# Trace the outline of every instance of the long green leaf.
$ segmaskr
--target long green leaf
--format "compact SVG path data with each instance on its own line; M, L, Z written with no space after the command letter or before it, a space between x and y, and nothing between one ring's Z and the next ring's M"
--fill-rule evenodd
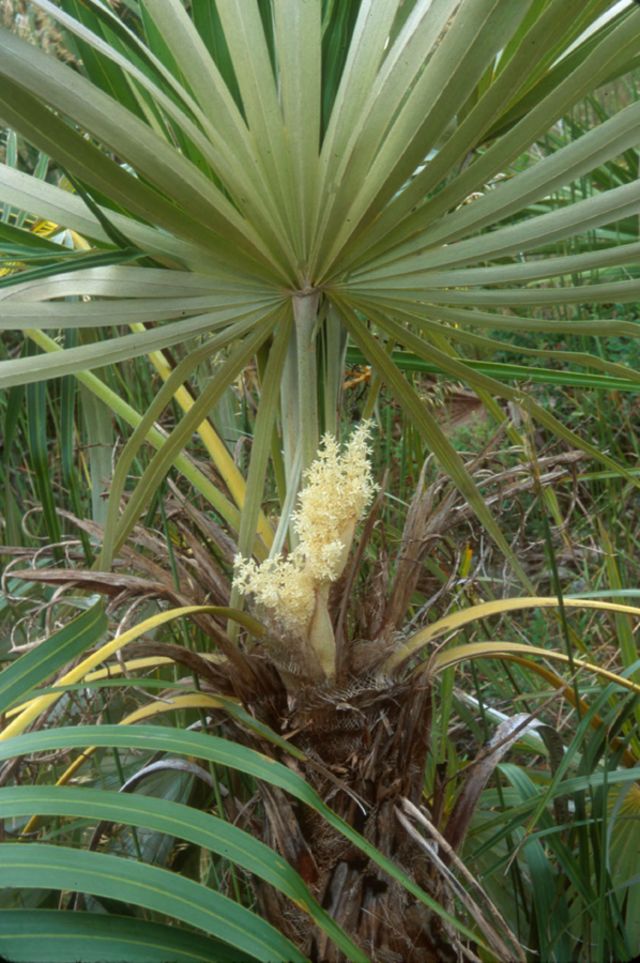
M426 22L434 31L432 56L427 59L428 46L419 47L423 60L418 74L405 97L406 88L392 74L392 88L401 102L385 114L384 90L375 96L373 117L368 118L368 130L382 122L385 133L379 148L367 156L362 146L358 146L361 164L366 158L367 170L352 178L346 176L340 190L349 199L347 209L333 212L335 220L327 225L327 233L332 242L318 269L322 277L362 223L375 219L381 207L396 194L437 144L451 119L467 99L470 87L478 82L485 69L513 33L526 10L526 4L514 4L509 0L463 0L457 7L448 1L439 12L437 0L429 8ZM441 11L444 21L439 24L438 15ZM410 34L412 43L417 35Z
M138 918L113 914L34 909L0 909L0 951L4 958L16 963L67 963L71 960L81 960L85 963L166 963L169 954L172 963L244 963L251 957L242 956L224 944L195 932Z
M636 338L640 337L640 326L633 322L607 318L586 321L579 319L548 319L474 310L460 307L454 309L440 305L429 310L427 306L414 305L410 311L419 318L422 314L435 320L451 321L455 326L476 327L493 331L502 330L516 332L538 332L570 334L582 334L600 337L617 337ZM388 299L390 306L392 301Z
M83 295L94 297L105 297L160 298L205 296L213 298L219 295L219 304L226 305L225 294L231 303L245 295L254 296L258 301L278 298L279 294L275 288L258 283L228 277L183 271L124 266L111 266L67 274L63 269L54 279L38 284L25 282L22 288L1 296L13 300L23 298L28 301Z
M75 890L144 907L172 918L181 920L214 936L256 959L270 963L274 960L289 960L304 963L305 958L290 942L271 926L249 911L216 891L160 868L111 855L43 844L0 843L0 886Z
M113 481L110 497L102 559L109 564L113 552L117 552L128 536L139 516L157 489L176 456L182 449L226 389L236 378L268 336L276 321L273 317L270 321L265 320L242 340L199 396L190 410L184 414L180 422L168 437L164 445L151 459L116 525L115 519L118 508L118 494L124 484L124 468L142 437L150 416L148 411L129 443L127 458L118 469ZM171 378L163 386L167 392L173 385ZM162 390L157 397L162 397Z
M97 643L106 634L107 624L102 601L98 601L87 610L3 670L0 676L0 713L31 689L52 675L55 671L73 660L84 651Z
M433 292L437 298L447 298L447 293L435 292L440 288L464 288L475 284L490 285L511 282L519 283L568 275L575 275L602 267L636 264L640 253L640 244L631 242L618 245L608 248L555 257L535 258L531 260L512 264L438 271L416 272L417 278L408 270L407 284L415 283L417 279L424 285L423 291ZM406 274L400 262L395 271L391 267L379 274L373 271L370 279L373 284L384 276L390 279L389 287L397 285L397 278ZM359 283L368 288L367 273L353 275L349 286L355 286Z
M636 393L640 391L640 383L636 380L582 372L515 364L471 360L465 359L463 364L472 372L476 371L501 381L517 381L576 387L595 388L605 390L627 391ZM428 362L408 351L393 351L390 357L400 370L440 374L446 374L445 369L434 360ZM350 348L347 353L348 362L355 364L366 363L366 357L359 351Z
M529 395L524 395L475 369L470 369L463 360L445 353L404 328L389 316L378 315L375 311L371 313L383 330L387 331L393 339L405 345L427 361L435 360L447 374L466 381L478 392L484 391L490 396L504 397L519 404L538 421L546 426L557 436L564 439L570 444L584 451L607 467L618 472L636 487L638 483L626 467L615 462L608 454L579 436L558 419L546 408Z
M611 223L640 210L640 189L636 183L632 182L570 205L566 208L554 211L510 225L480 236L451 243L444 243L420 254L402 258L396 265L389 268L387 273L395 275L418 271L426 271L441 267L461 266L532 249L593 228L603 224ZM385 276L385 270L371 271L371 278ZM425 246L431 244L430 240L425 239ZM434 238L432 243L442 243Z
M259 409L255 421L251 455L247 477L247 484L239 534L238 547L240 554L251 555L263 493L273 431L277 414L278 399L288 345L292 330L292 319L290 313L280 323L269 351L268 361L261 386ZM237 602L233 600L230 604L234 606Z
M378 341L371 335L366 326L344 301L336 301L352 338L398 399L422 435L428 446L463 495L498 546L510 561L514 570L526 586L530 583L507 541L504 535L467 470L459 454L453 447L433 416L419 398L413 388L396 367Z
M143 322L159 322L184 318L202 317L207 309L212 310L235 302L239 310L251 304L246 295L235 297L230 294L213 294L201 297L170 297L144 298L144 286L138 289L140 297L124 299L112 299L88 303L58 302L37 302L21 300L5 301L0 300L0 330L63 329L111 327ZM165 285L159 283L157 287L158 294ZM166 274L175 274L179 272L163 272L167 281ZM118 281L113 281L113 288L117 287Z
M83 818L98 821L102 820L145 828L190 842L225 858L276 887L307 913L335 942L350 960L366 963L367 958L345 935L313 897L301 878L287 862L258 840L226 821L182 804L155 797L72 787L19 786L0 789L0 810L6 818L34 814Z
M97 241L111 243L102 226L80 197L28 174L14 170L5 164L0 164L0 196L11 200L16 207L28 213L50 220L64 228L73 229L83 236ZM108 214L110 221L127 237L141 248L155 254L167 255L197 270L211 270L211 255L201 243L197 245L180 239L164 231L160 231L135 219L110 210ZM49 242L25 231L25 243L57 248ZM69 256L76 256L72 251L60 248L61 253L65 252Z
M162 192L170 197L198 222L231 240L251 256L269 263L271 256L246 220L241 218L231 203L205 176L198 168L177 152L143 122L78 74L24 41L5 31L0 31L0 72L28 89L54 108L71 117L123 157Z
M430 225L448 211L453 210L468 196L484 187L497 173L504 170L578 100L594 88L607 70L607 65L615 65L631 52L636 52L640 31L640 11L634 10L629 5L624 21L602 39L584 59L578 61L573 71L539 101L532 104L531 108L514 127L478 156L474 163L464 167L443 190L430 197L430 192L436 185L427 181L429 166L390 204L389 213L370 228L369 252L367 260L417 232L427 232ZM450 173L450 169L447 165L441 172L441 179ZM553 19L546 29L552 29ZM409 213L399 226L399 220Z
M318 169L321 119L321 51L321 0L281 0L273 6L275 39L283 120L288 138L288 151L291 157L292 183L290 190L297 215L293 225L296 250L308 274L308 264L317 208Z
M477 288L455 290L451 289L428 298L432 302L441 300L445 305L512 306L529 306L584 303L591 304L605 304L613 302L628 303L637 300L640 293L640 280L628 280L608 284L602 283L578 285L503 289ZM415 287L403 286L401 282L397 287L391 283L383 290L408 303L418 303L426 299L430 293L423 286ZM377 288L372 285L367 290L367 296L375 297L382 287Z
M229 245L228 241L216 233L208 223L181 209L169 199L171 195L129 172L72 127L20 85L5 77L0 87L0 106L4 117L18 128L30 142L54 158L68 171L89 187L141 220L152 223L178 237L194 243L203 251L214 255L218 267L223 266L233 273L243 271L259 277L273 277L273 266L269 267L260 259L244 253L241 247Z
M236 75L248 127L255 141L261 145L256 162L262 170L270 192L280 210L289 241L295 234L295 224L301 213L296 208L292 194L293 172L278 94L263 23L258 4L235 0L217 0L216 6L221 21ZM304 0L315 5L319 0ZM295 128L288 136L296 137ZM271 11L267 10L266 15L270 17ZM156 4L164 0L153 0ZM303 43L302 38L298 37L298 42ZM310 127L311 138L314 132Z
M406 888L421 902L444 919L458 931L475 940L476 936L462 923L441 907L416 884L412 879L333 812L320 798L310 785L296 773L279 763L242 745L204 734L146 725L131 727L106 725L92 726L60 727L54 730L29 733L0 742L0 760L55 748L81 748L88 745L145 749L150 752L170 752L209 760L223 766L240 771L283 789L321 814L326 821L364 853L390 876Z
M61 524L56 509L50 471L49 446L47 434L48 402L48 393L46 384L27 384L26 399L28 453L28 465L32 474L47 537L54 546L53 550L56 557L61 558L59 544L61 540ZM27 355L23 360L34 362L29 345Z
M137 334L132 334L64 350L55 354L0 362L0 387L31 383L103 366L144 354L182 342L197 333L205 333L227 325L224 331L213 339L212 351L240 337L255 326L267 312L266 308L249 313L233 308L222 312L210 312L196 318L175 322ZM245 320L236 320L243 316Z
M174 465L191 484L234 530L238 530L240 517L238 509L229 501L215 484L200 471L190 458L183 454L177 454L174 460ZM75 378L105 404L110 411L124 422L135 429L140 425L143 417L118 394L93 373L87 370L75 372ZM31 331L28 336L48 353L57 353L63 350L57 343L41 332ZM155 426L150 426L145 435L145 439L157 449L161 449L167 437Z

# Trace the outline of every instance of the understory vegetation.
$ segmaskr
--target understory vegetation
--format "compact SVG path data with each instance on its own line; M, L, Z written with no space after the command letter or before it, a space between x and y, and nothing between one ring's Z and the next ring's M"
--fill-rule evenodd
M631 962L640 953L640 467L640 179L640 8L607 0L109 0L12 0L0 6L0 822L0 956L13 961L407 961Z

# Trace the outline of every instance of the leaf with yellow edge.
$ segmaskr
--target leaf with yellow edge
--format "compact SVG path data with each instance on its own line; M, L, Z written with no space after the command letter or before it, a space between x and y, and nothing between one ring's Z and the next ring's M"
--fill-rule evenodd
M265 631L261 624L247 614L228 607L208 605L181 606L158 614L143 621L102 646L83 660L58 680L58 685L62 686L80 681L90 670L145 633L153 630L177 618L184 616L199 614L219 615L239 622L253 634L259 636L263 635ZM60 694L52 693L31 700L24 706L17 717L0 734L0 741L22 733L31 722L60 698Z
M461 645L435 654L424 667L438 673L465 660L484 658L513 659L522 663L522 657L528 658L534 656L562 662L595 674L607 680L640 695L640 684L635 683L625 677L594 664L575 657L571 659L568 655L548 649L523 643L491 641Z
M121 674L127 671L136 671L142 669L148 669L171 664L174 664L174 660L166 656L147 656L116 663L110 665L103 669L97 670L88 674L83 681L90 683Z
M39 698L38 693L47 694L52 693L63 694L76 688L116 677L126 672L149 668L154 668L164 665L174 664L174 659L163 656L161 657L148 657L130 660L123 663L114 663L104 669L98 670L87 674L80 684L69 684L65 686L57 685L46 687L46 692L41 690L34 690L30 695L30 699L6 711L5 718L12 718L21 712L29 704L32 698ZM128 684L130 680L120 680ZM160 685L167 685L160 681Z
M176 711L182 709L221 708L218 700L212 696L202 693L182 696L177 696L148 704L134 711L123 718L117 725L130 725L150 718L164 712ZM88 746L67 768L56 781L55 786L65 786L86 761L96 752L97 746ZM22 832L24 836L36 830L39 819L39 815L35 815L30 818Z
M307 756L304 752L272 730L270 727L256 719L235 700L231 698L197 692L183 695L175 695L155 701L132 712L123 718L118 724L124 726L138 723L161 713L184 709L218 709L223 711L246 729L253 732L262 739L275 745L288 755L321 771L324 777L333 781L338 787L343 788L339 780L328 770ZM95 750L96 746L90 746L84 750L67 768L57 781L57 785L65 785ZM23 832L32 831L35 827L35 816ZM108 674L108 670L101 670L100 673L91 673L92 676ZM152 664L158 659L151 659ZM140 662L147 660L136 660Z
M409 658L415 655L431 641L444 635L458 630L471 622L493 616L524 609L558 607L560 603L557 596L547 597L537 597L533 596L502 599L481 603L450 614L419 631L393 653L385 663L385 671L393 671ZM597 600L575 599L564 597L561 601L565 608L584 608L632 615L640 617L640 608L617 603Z
M122 719L120 724L124 725L131 724L148 719L161 713L189 709L217 709L222 708L222 701L214 696L203 693L181 695L165 698L161 701L155 701L139 708Z
M131 725L164 712L185 709L218 709L224 711L242 725L265 740L274 744L288 754L301 761L309 761L305 753L257 720L232 699L198 692L185 695L176 695L153 702L134 711L121 719L118 725ZM96 747L92 746L84 750L68 767L59 778L56 785L65 785L82 765L95 751Z
M575 688L554 671L546 666L535 663L529 658L511 655L508 659L524 667L528 670L543 678L555 688L561 690L564 697L575 707L579 707L583 717L589 713L590 726L596 731L605 724L600 715L591 711L588 703L584 700L576 697ZM638 763L638 758L626 745L624 739L619 737L609 737L609 741L612 748L622 750L622 758L626 766L632 767Z

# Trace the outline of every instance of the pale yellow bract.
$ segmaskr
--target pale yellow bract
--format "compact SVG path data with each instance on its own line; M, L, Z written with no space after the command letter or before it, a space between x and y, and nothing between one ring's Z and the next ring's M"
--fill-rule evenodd
M370 503L376 488L371 471L368 440L371 423L363 423L356 429L342 452L333 437L325 435L317 457L306 473L293 523L300 543L287 557L279 556L260 563L237 556L235 562L234 586L245 596L251 596L273 631L306 639L318 602L319 592L339 577L344 569L356 526Z

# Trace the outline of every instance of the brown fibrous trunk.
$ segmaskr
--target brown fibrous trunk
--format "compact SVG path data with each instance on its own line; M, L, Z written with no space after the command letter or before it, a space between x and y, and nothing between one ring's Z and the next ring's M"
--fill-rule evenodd
M306 754L309 764L281 757L281 761L294 765L332 809L425 890L437 895L428 855L412 841L395 816L395 808L402 797L418 805L422 799L431 720L431 692L424 676L404 684L382 679L368 679L342 691L321 686L302 689L292 699L270 700L267 714L264 705L249 707ZM295 867L323 907L375 963L425 963L458 958L436 915L310 808L298 803L273 786L263 786L265 840ZM262 913L314 961L341 963L346 957L287 898L266 885L257 887Z

